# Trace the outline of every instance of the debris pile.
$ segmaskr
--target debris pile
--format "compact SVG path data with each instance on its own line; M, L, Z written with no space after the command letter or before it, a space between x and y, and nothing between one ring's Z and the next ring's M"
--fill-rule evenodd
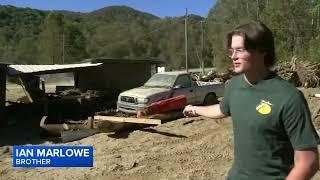
M214 70L209 71L207 74L202 75L199 73L193 73L192 76L195 81L212 82L225 82L230 79L235 75L232 68L230 68L224 71L219 72Z
M291 63L285 62L283 63L279 63L274 69L274 70L279 76L293 84L298 87L301 86L301 82L299 78L299 76L296 70L296 66L295 65L291 65Z
M299 64L297 67L297 72L303 87L307 87L305 88L312 87L319 87L320 85L320 63L310 63L308 64Z
M320 87L320 63L302 62L297 62L297 58L293 58L291 62L287 62L281 63L277 66L276 66L274 70L276 71L279 76L286 80L287 80L292 83L296 86L301 86L307 88L311 88Z
M312 88L320 87L320 63L310 62L304 62L300 61L298 62L296 57L293 57L290 62L282 62L278 63L278 65L274 67L273 71L274 71L282 78L288 81L293 84L297 87ZM210 71L208 74L202 75L199 73L193 73L193 78L195 81L214 82L218 81L219 82L225 82L230 79L235 75L236 75L231 68L227 70L220 72L214 71Z

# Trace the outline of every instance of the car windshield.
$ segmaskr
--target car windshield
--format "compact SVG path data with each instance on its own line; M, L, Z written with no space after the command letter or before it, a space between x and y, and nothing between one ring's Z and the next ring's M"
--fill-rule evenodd
M144 86L153 87L172 87L176 79L176 77L175 75L163 74L156 74L152 76L144 85Z

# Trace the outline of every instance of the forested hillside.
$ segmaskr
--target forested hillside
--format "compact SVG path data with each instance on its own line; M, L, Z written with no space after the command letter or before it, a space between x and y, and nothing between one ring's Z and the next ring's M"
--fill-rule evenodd
M207 19L210 33L209 37L212 44L211 48L216 60L223 64L227 62L224 53L226 43L225 38L226 33L239 23L246 22L250 20L260 20L269 26L274 33L276 46L277 56L279 61L290 61L294 58L303 61L315 61L320 62L320 0L237 0L219 0L211 10Z
M100 57L133 58L158 58L168 61L168 67L178 69L185 66L184 43L184 17L173 17L162 19L156 16L138 11L128 7L122 6L116 6L104 8L90 13L78 13L62 11L44 11L22 8L18 8L11 6L0 6L0 55L1 61L28 64L35 64L70 63L80 61L85 58ZM190 65L197 68L200 61L201 46L200 43L201 30L200 23L205 18L199 16L189 15L189 51ZM208 42L204 40L205 45L204 58L205 56L209 66L211 62L211 53L208 49Z
M179 69L185 66L184 16L162 18L124 6L116 6L103 8L89 13L80 13L64 11L45 11L9 6L0 6L0 61L27 64L35 64L70 63L80 61L86 58L101 57L136 58L158 58L167 61L168 68ZM275 33L278 60L289 61L294 57L306 61L320 61L320 43L319 39L320 21L320 0L219 0L211 9L207 18L194 15L188 15L188 51L190 67L199 67L200 61L204 58L206 66L216 65L222 67L228 65L229 61L225 55L225 34L240 23L252 20L260 20L267 24Z

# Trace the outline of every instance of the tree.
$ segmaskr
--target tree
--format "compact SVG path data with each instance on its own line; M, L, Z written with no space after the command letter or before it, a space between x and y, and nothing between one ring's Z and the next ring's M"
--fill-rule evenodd
M315 8L318 2L310 0L268 0L264 1L258 0L219 0L216 4L210 11L208 18L210 37L214 59L221 65L225 67L225 62L231 62L224 56L226 48L226 34L237 25L254 20L259 20L266 24L273 32L275 39L277 58L281 61L291 60L292 56L297 56L308 61L312 55L308 54L318 48L312 48L312 46L316 46L316 43L312 40L319 34L315 30L317 20L316 15L318 11Z
M39 48L40 56L39 63L50 64L56 64L63 63L63 42L64 24L63 15L55 12L50 12L46 18L45 19L39 39Z
M38 50L36 44L33 42L36 42L36 39L32 38L25 38L21 40L20 41L18 47L16 50L16 56L19 61L19 63L28 64L37 64L39 63L37 58Z
M80 30L78 26L75 24L70 22L65 24L63 36L63 42L62 46L63 50L63 63L71 63L76 62L88 57L88 54L86 50L86 39L83 34Z
M10 61L14 61L15 59L13 53L14 55L14 49L13 51L14 44L12 40L11 39L11 31L12 29L10 27L6 26L7 27L2 27L0 30L0 58L7 62Z

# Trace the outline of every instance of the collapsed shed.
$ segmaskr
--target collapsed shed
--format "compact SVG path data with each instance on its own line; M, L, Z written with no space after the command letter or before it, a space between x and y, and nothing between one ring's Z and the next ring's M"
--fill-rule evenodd
M158 66L164 64L163 61L151 59L124 59L104 58L86 59L85 63L77 64L51 65L18 65L0 64L0 81L1 85L0 90L0 106L1 124L7 124L6 112L8 113L8 107L6 107L6 82L7 76L10 78L14 77L18 78L22 86L29 95L28 95L32 103L41 106L50 102L58 103L57 107L63 106L67 102L72 102L71 106L75 104L81 105L88 101L92 104L87 104L92 111L87 111L92 114L96 109L98 105L97 101L110 104L115 103L118 95L121 91L142 85L152 74L156 72ZM74 79L74 84L73 89L77 90L77 96L65 96L57 91L64 91L64 88L56 87L56 94L46 94L45 89L44 82L40 81L39 75L50 74L56 74L58 73L73 73ZM44 105L44 108L38 108L40 112L43 116L48 110ZM54 117L63 119L64 115L60 112L59 116ZM49 108L49 117L57 114L55 113L51 113ZM103 99L103 95L107 95L109 99ZM74 112L79 114L79 109ZM88 92L91 93L88 98ZM69 101L62 101L67 99Z

